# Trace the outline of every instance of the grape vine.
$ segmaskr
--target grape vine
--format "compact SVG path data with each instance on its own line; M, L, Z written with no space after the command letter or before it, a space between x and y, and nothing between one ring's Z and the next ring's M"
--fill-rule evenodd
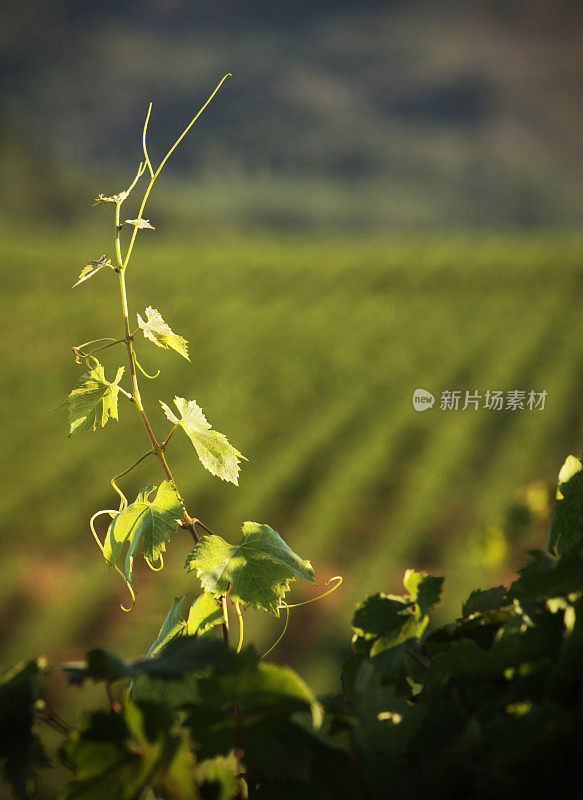
M76 362L84 368L66 402L70 435L95 431L118 418L121 401L134 407L144 426L149 448L110 480L118 507L99 510L90 518L90 529L106 563L122 578L131 596L128 613L136 603L133 566L139 552L154 572L164 568L164 554L176 532L188 531L194 543L184 565L202 587L174 598L156 637L145 654L128 660L103 647L91 649L83 661L60 665L70 685L103 684L107 706L88 709L74 725L62 718L48 700L45 686L49 667L43 656L15 666L0 677L0 766L15 798L38 798L37 776L57 758L71 773L59 790L59 800L100 800L106 793L121 800L188 800L380 798L509 798L583 795L580 764L583 715L583 460L570 455L560 472L547 552L534 551L512 585L473 590L453 622L432 628L430 617L441 598L444 579L410 569L404 574L402 594L371 593L356 608L352 622L352 652L341 671L342 693L319 699L293 669L264 660L286 631L290 609L325 597L341 585L341 577L330 578L318 598L289 604L285 596L297 578L315 584L315 571L267 524L244 521L239 543L229 543L187 510L168 462L168 447L181 428L205 469L222 480L237 485L243 455L209 423L195 400L175 396L172 404L159 400L170 429L157 435L140 395L140 376L151 380L136 356L141 339L190 360L187 340L174 332L157 309L150 305L131 322L125 276L139 231L155 229L143 215L150 192L169 158L222 86L226 75L154 170L147 149L148 110L142 134L143 159L130 186L117 195L96 197L96 205L114 206L114 254L87 261L73 288L100 274L114 273L118 278L124 335L89 340L72 348ZM282 633L267 653L259 655L252 644L243 648L243 613L248 607L285 619ZM164 480L144 486L130 503L119 483L150 456L156 460ZM110 378L95 354L121 345L128 359ZM122 220L121 209L144 175L148 181L136 218ZM237 647L230 643L229 603L240 624ZM48 726L61 738L55 753L49 754L43 733ZM107 516L108 529L100 533L97 522ZM123 254L122 231L132 230Z

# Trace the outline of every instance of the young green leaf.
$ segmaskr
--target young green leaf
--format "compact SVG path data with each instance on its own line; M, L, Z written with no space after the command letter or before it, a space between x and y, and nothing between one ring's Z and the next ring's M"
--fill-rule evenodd
M186 633L190 636L195 635L202 636L212 628L217 625L221 624L225 621L221 607L217 602L215 597L211 593L203 592L194 600L190 607L186 621Z
M405 587L417 604L419 617L424 617L431 606L439 602L442 586L444 579L431 576L424 572L417 572L412 569L408 569L405 573L403 583Z
M105 254L98 259L87 263L81 272L77 281L72 288L74 288L92 277L104 267L114 268L111 262Z
M125 224L129 224L139 229L150 229L155 230L155 227L150 224L149 220L143 219L139 219L125 220Z
M147 656L154 656L164 648L170 641L179 636L185 635L186 631L186 625L184 609L189 605L193 597L193 593L188 593L174 599L169 610L156 639L147 652Z
M217 535L203 536L186 559L187 571L195 571L205 589L216 597L226 595L245 606L250 606L278 616L280 604L292 581L299 577L315 583L314 571L309 561L304 561L288 547L279 534L267 525L245 521L242 528L243 535L239 545L231 545Z
M92 205L109 204L121 204L125 200L128 195L128 191L124 191L120 193L112 196L104 196L101 192Z
M166 349L171 348L190 361L187 346L187 340L174 333L164 320L158 311L152 307L148 307L145 312L147 318L145 322L139 314L137 314L138 323L143 332L144 336L159 347Z
M112 384L105 378L103 366L99 362L87 372L83 373L78 382L67 398L68 416L70 427L70 435L75 432L94 431L99 426L104 427L109 419L118 419L117 401L119 390L119 382L124 372L124 367L119 368L115 379Z
M114 518L109 526L104 544L103 553L106 560L112 564L116 564L120 558L125 542L130 544L126 555L124 573L127 580L131 585L133 561L140 544L145 557L152 562L157 562L169 539L169 535L177 526L176 519L182 517L183 509L175 489L170 482L164 481L159 487L154 499L150 502L149 497L157 487L151 485L141 490L135 502L129 505Z
M175 397L174 402L181 415L179 420L166 404L160 401L167 418L173 423L181 425L194 446L202 464L208 471L222 479L238 485L239 467L239 459L248 460L233 447L222 433L212 430L201 409L194 401L188 401L179 397Z
M193 593L188 593L174 599L169 611L156 639L148 651L147 656L153 656L160 652L170 641L180 636L202 635L216 625L222 623L224 619L220 606L211 593L203 592L195 599Z

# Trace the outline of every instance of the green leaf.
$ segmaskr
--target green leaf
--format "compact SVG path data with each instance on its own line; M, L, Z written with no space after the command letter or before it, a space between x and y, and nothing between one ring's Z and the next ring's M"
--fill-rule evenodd
M374 658L387 651L413 640L420 641L429 621L429 616L419 617L410 615L404 622L400 628L377 638L370 650L370 657Z
M481 614L495 610L501 607L504 603L506 592L506 587L502 586L498 586L485 590L475 589L463 604L462 609L462 615L464 618L477 613Z
M208 471L222 479L238 485L239 465L239 459L248 460L231 445L223 434L212 430L201 409L194 401L187 401L179 397L175 397L174 402L181 415L179 420L166 404L160 401L162 407L167 417L172 423L181 425L194 446L202 464Z
M413 569L409 569L405 572L403 583L405 587L415 601L418 607L420 617L424 617L431 606L439 602L444 579L441 577L433 577L424 572L417 572Z
M170 679L177 678L188 672L203 673L210 667L218 667L235 655L226 650L223 642L213 637L183 636L168 642L163 651L153 657L147 656L127 661L105 648L96 648L87 653L85 662L69 662L61 666L70 684L81 685L86 680L90 679L96 682L111 682L127 678L134 678L141 674Z
M118 416L117 400L119 391L119 382L124 372L124 367L119 368L115 379L112 384L105 378L103 366L98 361L95 366L81 375L80 379L67 398L68 416L70 427L70 435L75 432L95 431L99 426L104 427L110 418L117 420Z
M352 642L355 653L368 656L374 660L376 666L388 675L392 675L398 671L406 653L406 646L419 644L430 618L420 614L419 606L413 597L399 597L378 593L368 597L356 609L353 620L353 628L355 635ZM432 589L427 598L434 598L440 587L430 583ZM416 575L409 575L410 588L415 588ZM422 585L422 580L418 580L418 586ZM423 579L423 574L415 574Z
M147 652L147 656L154 656L158 653L173 639L184 634L186 630L186 624L184 611L184 607L188 607L192 601L193 593L188 593L174 599L169 610L156 639Z
M200 673L200 688L199 711L191 711L198 723L205 717L216 725L219 713L226 712L230 718L233 705L237 705L243 713L244 724L263 718L289 715L300 711L310 713L314 728L319 728L322 721L322 709L311 689L299 675L289 667L267 663L260 660L252 645L240 653L226 652L223 645L224 662L212 664L206 674ZM212 637L203 637L194 641L222 644Z
M140 673L132 680L131 687L132 697L139 702L146 702L161 703L175 709L195 704L201 701L199 685L201 680L196 672L186 672L182 676L173 678L155 676L151 676L146 673Z
M548 547L550 553L561 555L580 546L583 540L583 462L570 454L566 460L558 476L557 501L552 516Z
M116 564L120 558L125 542L130 544L126 555L124 573L127 581L131 584L133 561L140 544L145 558L152 562L157 562L169 539L169 534L178 527L176 520L183 516L183 508L173 485L168 481L164 481L159 487L154 499L150 502L149 497L156 488L153 484L141 490L135 502L129 505L114 518L110 524L105 539L103 553L106 560L112 564Z
M140 707L124 696L121 713L98 711L85 715L80 727L64 744L61 750L63 761L74 772L74 778L59 796L59 800L102 800L105 796L119 800L137 800L142 797L145 789L149 787L169 800L196 800L200 797L195 782L195 762L188 738L174 730L174 719L167 709L151 705Z
M390 754L401 754L406 751L407 746L421 724L425 711L423 707L411 703L403 697L398 696L393 686L385 684L377 672L364 670L359 682L359 690L355 696L354 705L357 718L357 725L355 731L356 745L370 752L382 751L383 755Z
M187 340L174 333L164 320L157 310L151 307L147 307L145 312L147 318L145 322L138 313L137 318L139 326L142 330L145 337L156 344L159 347L166 349L171 348L190 361L188 354L187 344Z
M413 602L400 597L379 593L367 597L363 602L358 605L354 614L352 626L354 631L357 635L366 639L373 639L400 629L412 615Z
M242 527L243 536L239 545L231 545L217 535L203 536L186 559L187 571L195 571L204 588L216 597L228 594L231 600L279 616L279 607L291 581L298 577L315 583L314 572L310 562L300 559L274 530L267 525L246 521Z
M67 672L69 683L80 686L87 678L97 682L111 682L130 677L133 673L132 667L123 659L106 648L95 648L87 652L85 662L72 662L61 666L62 670Z
M187 633L189 636L196 635L201 636L210 630L215 626L221 624L225 621L221 608L213 594L206 592L202 592L193 602L188 613L187 622Z
M97 260L88 262L84 267L79 276L79 278L72 288L74 288L92 277L104 267L114 268L111 262L105 254Z
M235 755L232 751L226 756L218 756L203 761L197 766L196 775L198 782L203 786L207 784L213 785L212 796L215 800L233 800L237 797L243 796L241 782L238 776L243 770Z
M529 551L531 561L524 567L518 570L520 577L510 587L509 596L530 599L541 599L583 591L583 555L576 551L569 551L559 559L555 559L540 551Z
M170 641L179 636L188 635L202 635L216 625L221 624L224 620L221 608L212 594L204 592L194 599L194 593L188 593L174 599L166 618L155 641L150 648L147 655L153 656L160 652Z
M34 774L36 766L47 766L47 759L35 728L35 709L41 701L42 678L48 673L45 658L40 658L19 664L0 677L0 763L3 767L3 771L17 798L28 798L34 790Z

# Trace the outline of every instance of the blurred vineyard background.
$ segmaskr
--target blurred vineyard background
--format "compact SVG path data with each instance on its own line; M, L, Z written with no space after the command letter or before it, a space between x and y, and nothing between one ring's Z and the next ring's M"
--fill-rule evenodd
M147 440L134 413L120 401L120 420L97 433L67 439L66 414L58 409L79 375L69 348L89 338L121 334L116 283L102 273L73 292L70 288L85 262L111 250L112 220L104 208L90 208L93 196L121 191L134 175L145 108L153 100L149 150L154 161L226 71L234 73L157 187L147 215L158 230L141 234L128 277L133 314L152 304L190 344L193 365L142 342L139 360L162 377L143 386L156 431L166 430L158 399L169 403L175 393L198 401L212 424L246 455L239 488L223 484L200 469L188 442L176 436L168 452L189 507L216 532L235 542L244 519L270 523L303 558L311 558L320 581L342 573L344 587L321 604L294 612L287 637L274 656L297 667L320 690L334 689L332 674L348 648L353 604L376 590L399 593L403 569L413 566L446 575L446 612L455 616L470 587L509 581L528 547L544 547L555 476L568 452L580 453L583 436L583 261L582 14L577 2L320 2L42 2L3 9L0 168L2 307L1 413L4 472L0 512L3 536L0 576L1 667L43 651L53 663L80 656L98 642L133 657L147 650L173 598L194 586L180 568L189 549L187 536L176 535L161 575L136 568L137 607L129 617L118 609L125 591L99 554L88 528L90 514L115 500L108 481L144 452ZM418 386L430 391L547 390L544 411L413 411L411 397ZM266 649L281 629L246 614L248 635ZM123 484L128 496L161 477L147 460ZM106 351L107 376L122 354Z

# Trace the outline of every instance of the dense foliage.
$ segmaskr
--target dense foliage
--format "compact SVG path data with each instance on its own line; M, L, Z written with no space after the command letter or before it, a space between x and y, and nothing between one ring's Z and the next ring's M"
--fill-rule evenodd
M353 621L353 653L342 668L343 695L318 698L292 669L262 661L251 646L235 654L212 632L221 619L205 591L194 598L176 598L150 655L129 662L102 648L89 652L84 663L63 665L71 683L103 682L114 699L109 709L88 709L75 730L65 729L58 757L73 773L60 798L101 798L107 790L122 798L141 798L147 786L159 798L279 798L398 797L471 798L546 796L579 797L583 789L580 767L583 713L583 528L582 461L570 455L561 472L549 543L551 554L535 550L512 586L472 591L458 619L432 630L428 615L439 599L443 579L408 570L404 579L405 595L370 594L355 610ZM32 796L36 769L48 763L37 722L59 723L42 701L46 664L39 659L17 666L3 677L1 690L2 732L0 748L5 774L18 798Z

